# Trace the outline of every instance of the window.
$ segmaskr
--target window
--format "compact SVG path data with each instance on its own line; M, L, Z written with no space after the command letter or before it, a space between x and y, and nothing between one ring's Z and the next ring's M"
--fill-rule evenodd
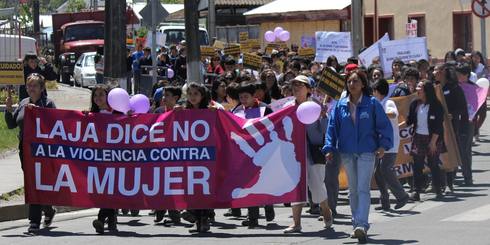
M457 13L453 13L453 50L458 49L456 48L461 48L467 52L471 52L473 49L473 45L472 32L473 34L472 25L472 16L471 12L459 12Z
M168 46L179 43L183 40L185 40L185 30L183 29L167 29L163 31L166 36L166 40L165 45ZM207 33L207 32L200 30L199 33L199 41L200 45L204 46L209 45L209 39Z
M84 67L94 67L95 65L95 59L94 61L95 55L90 55L85 58Z
M373 20L374 22L374 17L372 16L366 16L364 19L364 46L367 47L371 46L375 41L374 38L374 25Z
M411 20L416 20L417 22L417 37L425 37L426 35L426 30L425 15L423 14L416 14L412 15L409 15L407 24L411 22Z
M377 39L378 39L384 35L386 33L388 33L391 40L395 40L394 31L394 17L392 16L381 16L379 17L378 17L379 35Z

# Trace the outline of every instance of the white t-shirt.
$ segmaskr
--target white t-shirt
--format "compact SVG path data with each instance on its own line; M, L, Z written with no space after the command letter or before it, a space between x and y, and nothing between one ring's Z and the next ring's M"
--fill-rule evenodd
M397 116L394 118L389 118L390 121L393 129L393 148L389 149L386 153L398 153L398 150L400 142L399 132L398 119L399 112L398 111L395 103L387 96L388 97L385 97L381 103L386 114L387 113L393 113Z
M417 124L416 133L422 135L429 135L428 122L428 118L429 104L423 104L419 106L417 110Z

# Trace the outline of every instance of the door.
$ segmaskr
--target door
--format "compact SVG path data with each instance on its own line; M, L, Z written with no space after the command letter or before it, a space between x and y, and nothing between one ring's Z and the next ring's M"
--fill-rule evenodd
M472 25L472 16L471 12L466 12L462 13L453 13L453 50L458 48L462 48L466 52L471 52L473 49L473 39L472 32L473 34Z
M77 62L75 63L74 72L73 76L76 83L80 82L80 77L82 68L82 64L85 56L83 53L79 58Z

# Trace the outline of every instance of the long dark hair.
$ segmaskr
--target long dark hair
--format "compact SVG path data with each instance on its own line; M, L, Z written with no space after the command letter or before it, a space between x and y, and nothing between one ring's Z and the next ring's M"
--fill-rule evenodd
M104 84L98 84L92 89L91 94L91 103L90 112L98 113L100 110L99 106L93 101L95 96L95 92L99 89L102 89L106 94L106 100L110 89L108 85ZM107 103L109 107L109 103L107 101Z
M442 68L443 73L444 71L444 76L446 80L446 84L448 84L453 85L458 83L458 79L456 73L455 67L454 64L450 63L446 63L439 67L440 70Z
M334 55L332 55L327 58L326 65L330 67L334 67L337 73L339 70L339 63L336 56ZM334 62L336 62L336 65L334 66L331 64Z
M480 63L486 68L487 68L486 59L485 59L480 51L473 51L471 55L472 57L475 56L479 56L480 58ZM471 60L472 70L475 70L478 66L478 64L474 64L473 60Z
M425 80L421 81L423 84L423 88L426 98L426 103L430 105L431 106L435 106L439 107L442 106L436 95L434 85L434 83L428 80L424 79Z
M456 56L454 52L453 51L450 51L446 52L446 53L444 57L444 61L445 63L448 62L448 58L450 58L454 61L456 61Z
M207 109L209 105L210 101L210 96L208 90L205 85L199 83L193 82L192 82L188 84L187 92L189 92L191 88L193 89L197 89L201 95L202 99L199 104L199 109ZM188 109L193 109L193 107L191 103L187 100L185 108Z
M369 87L367 78L365 73L361 71L357 70L356 70L352 72L351 72L348 77L346 77L345 81L345 85L344 85L346 89L347 95L350 95L350 92L347 85L349 78L355 74L356 74L361 81L364 87L362 88L362 92L364 96L371 96L370 88Z

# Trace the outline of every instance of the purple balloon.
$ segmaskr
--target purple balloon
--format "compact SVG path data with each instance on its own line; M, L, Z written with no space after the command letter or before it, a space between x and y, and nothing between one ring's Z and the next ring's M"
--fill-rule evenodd
M121 112L125 114L130 110L130 100L127 91L121 88L114 88L109 92L108 97L108 102L110 107L114 110Z
M285 30L281 27L276 27L274 30L274 34L276 38L279 38L281 32L282 32Z
M173 78L175 74L174 75L174 70L170 68L168 68L167 71L167 77L169 78Z
M311 124L318 120L319 117L321 112L321 106L318 104L312 101L308 101L303 103L297 108L296 114L299 121L304 124Z
M146 96L142 94L137 94L133 96L132 96L130 100L130 109L136 113L146 113L149 111L150 107L150 102L147 96Z
M275 41L275 37L274 32L270 31L266 31L268 32L265 32L264 37L267 42L273 42Z
M290 39L290 35L289 31L283 31L279 34L279 38L280 40L285 42L289 40Z

